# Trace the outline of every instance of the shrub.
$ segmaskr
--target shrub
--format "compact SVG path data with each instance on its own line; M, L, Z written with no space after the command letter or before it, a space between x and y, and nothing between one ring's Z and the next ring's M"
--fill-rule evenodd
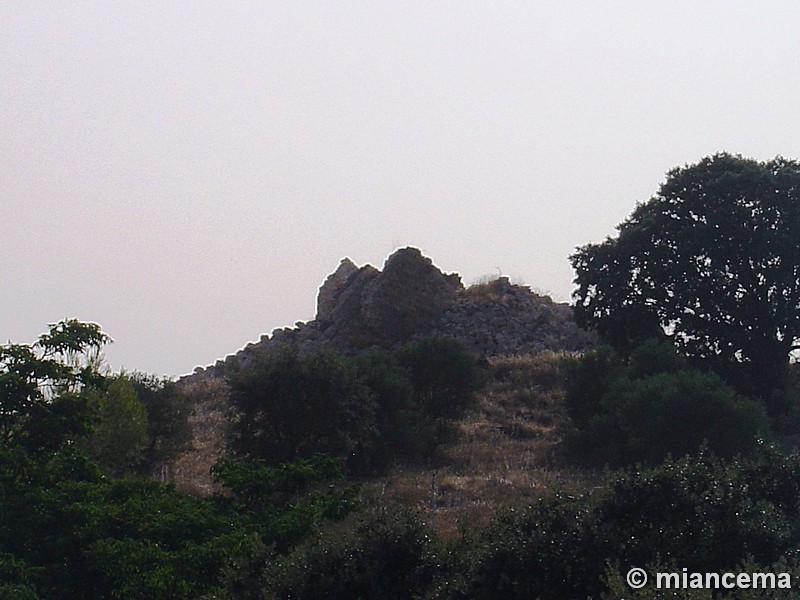
M423 597L439 573L439 548L429 534L424 524L416 514L404 511L393 515L381 515L365 520L349 534L343 535L337 532L329 532L318 540L302 548L268 573L269 592L266 597L277 598L345 600L378 598L403 600Z
M109 474L118 476L133 469L141 463L149 443L147 411L128 378L121 374L109 384L106 391L98 395L99 417L97 428L89 440L89 448L103 470Z
M401 348L394 352L371 352L356 356L353 360L364 384L371 389L375 403L376 427L379 435L373 446L360 456L366 459L358 467L372 471L379 470L393 461L412 462L430 458L438 446L450 435L453 428L451 420L461 415L473 402L476 391L485 379L485 372L474 357L456 340L444 338L428 338Z
M689 367L686 357L682 356L670 342L659 338L653 338L646 341L634 349L629 360L629 378L638 379L665 373L674 373Z
M0 510L5 516L0 544L0 554L9 553L32 567L26 577L41 598L197 598L216 590L220 572L227 559L238 559L235 548L251 531L238 515L220 513L213 502L175 493L174 488L143 479L118 479L92 483L66 482L15 492L0 499Z
M660 374L636 380L620 379L609 391L602 402L615 427L623 432L624 446L620 448L622 461L658 464L669 454L677 457L696 452L704 443L719 456L730 457L738 453L751 453L756 447L757 441L768 434L768 419L763 405L756 401L739 396L715 374L688 370L675 373ZM592 435L602 437L602 432L596 427L606 420L597 420Z
M409 345L394 352L373 352L346 358L325 350L303 355L297 348L284 348L264 358L259 364L237 372L230 377L231 402L235 412L230 445L235 454L264 461L273 465L322 453L346 459L349 470L362 473L379 471L394 460L415 461L430 457L451 429L448 420L458 417L473 402L475 392L486 377L476 359L456 340L431 338Z
M372 352L357 356L354 360L363 381L371 389L375 402L375 413L378 436L362 467L369 470L379 470L393 461L414 461L429 455L437 445L435 424L416 402L414 388L408 370L401 365L396 355L388 352Z
M619 377L623 369L622 362L609 346L601 346L584 354L578 358L569 358L565 361L564 370L565 407L570 418L577 427L582 429L587 427L592 418L601 411L601 400L610 387L613 381Z
M20 560L11 554L0 552L0 598L7 598L17 600L38 600L39 596L36 592L32 582L35 578L35 573L31 566L24 561Z
M486 375L485 371L459 341L449 338L437 338L433 337L408 345L398 351L398 358L401 364L408 369L414 389L414 393L417 404L425 413L434 417L457 417L473 403L475 393L485 381Z
M369 389L361 381L352 364L326 350L303 356L296 348L288 347L266 357L256 366L238 372L231 377L231 402L236 413L232 429L231 447L236 454L265 461L268 465L275 465L323 453L352 460L354 453L367 451L375 437L375 404Z
M458 598L550 599L599 597L608 587L619 592L619 583L608 572L626 572L631 566L674 565L692 572L734 571L747 561L770 566L785 559L796 560L796 550L800 537L800 460L768 451L753 460L722 460L706 454L667 462L655 469L616 473L603 488L580 497L559 495L522 510L506 512L495 520L479 538L473 548L468 576L469 586ZM636 596L627 588L623 597L649 598L646 592Z
M568 446L581 459L591 463L617 466L639 462L652 465L659 463L668 455L679 456L697 451L705 444L716 453L726 457L754 451L758 440L769 436L768 418L763 404L739 395L716 374L688 368L684 360L667 344L652 342L635 349L627 366L608 348L600 348L568 363L566 370L566 408L575 429L568 436Z
M149 443L146 449L143 461L139 468L139 472L149 474L153 473L163 464L175 458L186 448L192 437L192 432L189 420L190 408L188 399L173 382L142 373L134 373L130 380L139 398L146 407Z

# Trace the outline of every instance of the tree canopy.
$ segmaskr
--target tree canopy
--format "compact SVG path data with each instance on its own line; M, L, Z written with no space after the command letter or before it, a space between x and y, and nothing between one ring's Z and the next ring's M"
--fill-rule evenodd
M78 393L86 386L102 378L96 369L101 349L111 339L95 324L69 319L50 325L48 333L42 334L33 345L8 343L0 347L0 479L11 474L16 478L29 467L30 457L48 455L64 445L70 445L87 434L91 428L91 416L85 395Z
M150 441L148 434L148 414L145 405L139 398L130 380L121 374L112 380L105 391L97 394L99 419L89 443L92 452L105 472L114 475L119 475L139 464L142 460Z
M177 492L176 487L133 475L134 468L147 473L154 462L170 459L185 440L187 404L175 385L147 376L107 376L99 371L102 346L110 340L97 325L70 319L54 324L34 344L0 344L0 598L129 598L168 599L244 597L237 592L255 569L290 550L325 521L341 519L357 507L354 488L337 484L341 477L332 458L318 457L273 469L258 463L226 461L215 474L231 493L208 500Z
M344 458L352 455L360 445L368 445L374 437L374 402L369 389L358 378L354 367L333 352L321 351L308 355L302 355L297 347L288 347L264 358L256 367L236 373L231 379L231 402L237 413L232 428L231 449L240 456L264 460L271 466L322 453Z
M705 359L720 368L742 390L765 398L780 386L790 354L800 346L800 163L780 157L764 162L724 153L705 158L696 164L672 169L656 195L638 207L618 228L618 235L601 243L582 246L570 258L576 272L575 311L580 324L597 329L608 342L620 349L629 349L654 334L667 335L689 356Z

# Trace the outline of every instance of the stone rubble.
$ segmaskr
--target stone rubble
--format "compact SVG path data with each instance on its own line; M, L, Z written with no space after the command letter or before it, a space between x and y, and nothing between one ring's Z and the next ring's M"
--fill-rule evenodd
M324 345L346 354L375 349L390 349L426 336L444 336L460 340L473 352L482 357L526 355L546 350L571 352L584 350L595 343L594 336L582 330L573 322L571 306L532 292L528 287L512 284L506 277L465 288L458 274L444 274L416 248L409 247L398 250L388 257L381 271L369 265L359 267L346 257L319 288L316 319L306 323L299 322L292 328L279 329L209 367L195 369L195 373L181 380L222 377L231 365L245 367L260 355L285 344L296 344L302 351L310 351Z

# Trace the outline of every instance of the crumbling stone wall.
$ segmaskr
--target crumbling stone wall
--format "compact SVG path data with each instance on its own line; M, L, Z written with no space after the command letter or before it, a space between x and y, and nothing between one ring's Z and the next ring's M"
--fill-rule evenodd
M532 354L543 350L578 351L595 344L594 336L579 329L573 320L571 307L535 293L525 286L511 284L506 277L464 289L459 274L444 274L417 249L409 247L398 250L388 257L381 271L370 265L359 267L348 257L342 260L335 271L329 275L319 289L316 318L308 323L298 322L295 327L279 329L210 367L197 369L194 377L221 377L232 363L245 367L260 354L286 343L295 344L308 351L324 344L346 354L372 349L387 349L430 335L453 337L463 342L470 350L483 357Z

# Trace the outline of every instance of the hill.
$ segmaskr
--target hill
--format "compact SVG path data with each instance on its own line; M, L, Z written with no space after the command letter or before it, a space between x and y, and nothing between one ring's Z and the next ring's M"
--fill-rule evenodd
M200 368L178 382L193 400L193 446L172 465L170 478L182 489L205 495L213 489L208 470L222 451L227 410L225 374L231 367L245 368L259 357L289 343L309 352L324 345L347 355L374 349L391 349L427 336L454 337L490 365L492 384L479 396L477 410L456 427L464 433L460 442L441 457L442 465L452 462L453 468L440 476L439 493L446 494L451 484L457 488L471 478L495 479L497 471L492 461L464 460L492 448L491 453L504 454L508 469L526 456L544 466L553 450L559 414L552 391L558 353L581 351L594 343L594 338L574 325L569 305L555 302L503 277L465 288L458 274L444 274L416 248L403 248L388 257L381 271L370 265L359 267L345 257L319 288L316 319L292 328L280 329L207 368ZM399 490L418 476L413 473L408 477L396 473ZM505 484L511 480L506 475L498 475ZM519 474L525 470L519 465L512 468ZM455 507L459 503L452 499L444 501ZM465 475L455 465L471 472ZM547 381L536 383L540 375Z
M261 354L288 343L310 350L325 345L347 355L373 349L389 349L426 336L454 337L479 357L527 355L543 351L579 351L593 345L594 337L577 327L573 320L571 307L534 292L528 287L513 284L505 277L464 288L459 274L444 274L416 248L408 247L396 251L387 258L382 271L370 265L359 267L345 257L319 288L316 318L308 322L298 322L295 327L279 329L208 367L198 367L193 374L184 379L184 384L208 377L223 377L226 369L234 364L245 367L249 361Z

